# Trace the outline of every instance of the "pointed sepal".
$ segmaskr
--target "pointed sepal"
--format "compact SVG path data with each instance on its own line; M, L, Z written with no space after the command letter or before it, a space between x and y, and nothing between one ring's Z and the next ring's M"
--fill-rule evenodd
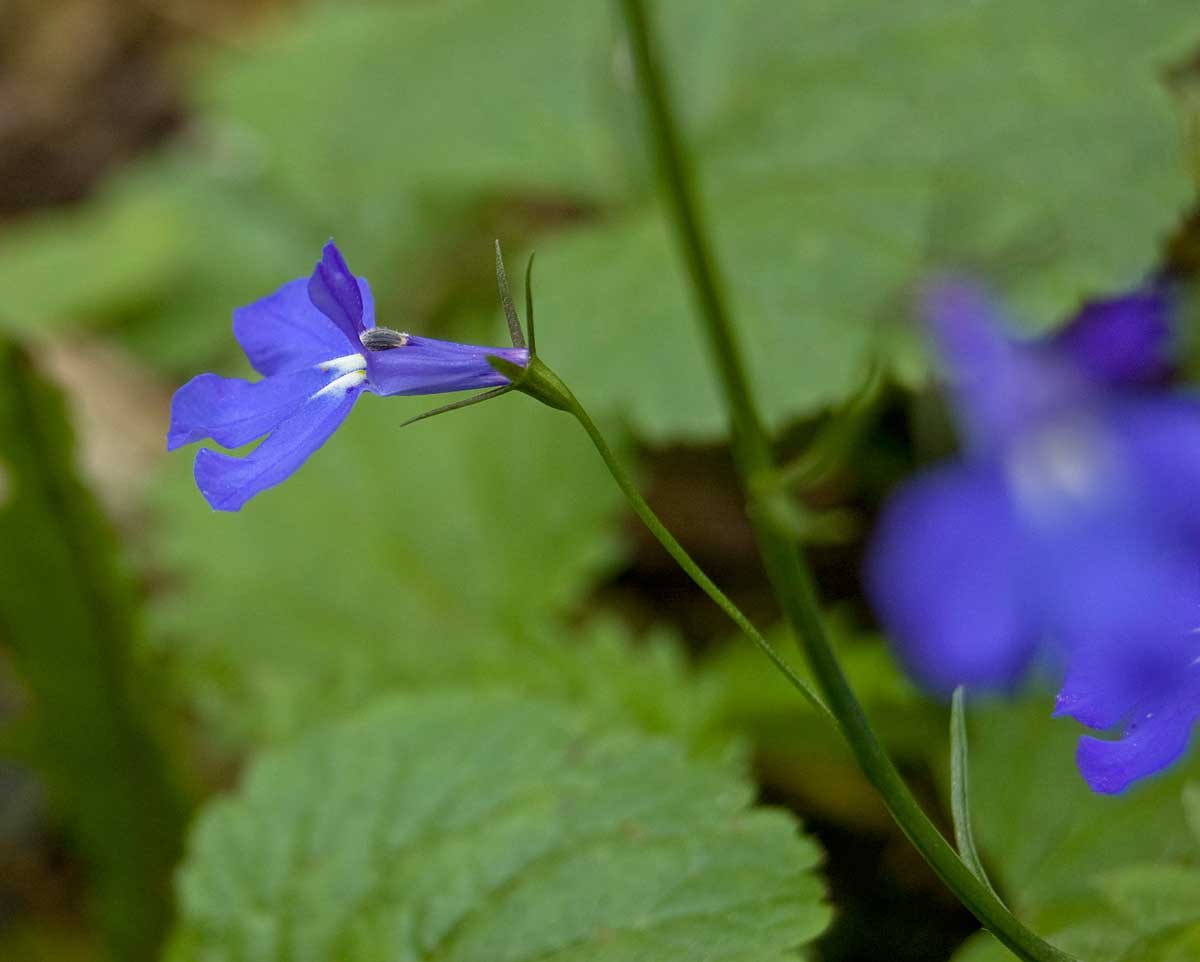
M427 411L407 419L398 426L404 427L429 418L490 400L510 392L515 388L511 385L504 385L467 398L458 400Z
M525 339L512 297L502 256L500 241L496 239L495 244L497 282L505 316L513 346L519 348L526 347Z
M532 271L536 252L531 252L525 272L525 293L526 315L526 325L528 333L528 347L531 356L536 356L536 338L535 334L532 277Z

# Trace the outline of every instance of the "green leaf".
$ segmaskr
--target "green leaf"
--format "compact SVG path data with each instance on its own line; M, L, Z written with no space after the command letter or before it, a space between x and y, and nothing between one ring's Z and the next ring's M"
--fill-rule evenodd
M1033 915L1038 931L1062 948L1089 962L1187 962L1197 957L1195 953L1200 944L1200 870L1172 864L1135 865L1102 875L1094 882L1090 897L1046 908ZM987 962L1012 958L989 937L977 937L956 957L956 962Z
M675 95L687 119L685 133L700 162L703 199L757 392L774 427L846 396L858 381L870 347L897 337L903 348L896 365L909 378L920 372L904 332L892 330L910 312L915 285L936 269L973 268L998 287L1018 315L1045 326L1069 313L1083 297L1140 281L1191 196L1170 95L1160 78L1200 42L1200 10L1189 0L1165 0L1151 16L1119 0L1049 7L1035 0L1001 4L939 0L916 7L867 0L847 4L674 2L658 5ZM540 246L545 355L588 403L618 406L639 432L655 439L718 435L725 422L695 325L687 281L661 211L645 208ZM570 333L552 338L556 323Z
M296 475L231 516L210 511L194 485L190 452L175 453L159 499L156 562L171 572L175 590L159 597L153 611L156 641L206 720L236 743L278 737L315 718L347 710L380 690L457 677L536 677L543 668L529 660L564 632L547 626L551 619L576 607L595 579L610 569L618 553L612 523L621 499L583 435L570 420L515 394L401 430L396 426L430 400L365 396L338 432Z
M871 351L879 344L878 319L904 307L897 295L918 273L911 253L921 245L917 197L895 201L910 208L905 219L881 205L891 222L873 222L867 239L848 226L840 234L831 219L843 216L821 192L784 192L765 186L709 195L718 256L728 281L736 320L743 335L756 390L775 427L849 397L863 380ZM542 354L590 408L619 410L639 435L655 440L710 440L725 433L726 416L697 322L686 276L661 211L655 208L624 215L602 226L539 242L539 311ZM824 224L820 237L797 237L798 224ZM871 235L893 233L882 250L873 244Z
M1140 932L1149 933L1192 923L1200 923L1200 870L1171 864L1131 866L1102 876L1096 881L1096 886L1112 908Z
M821 932L830 918L814 868L820 854L783 812L749 808L753 789L724 766L695 764L669 741L593 727L558 705L500 695L443 693L385 702L261 759L234 798L211 805L196 826L179 885L181 919L170 962L419 960L513 962L528 960L781 960Z
M722 437L726 426L680 264L660 210L644 202L651 186L628 56L606 5L580 0L455 0L439 4L316 4L211 59L193 96L203 118L175 157L146 164L115 199L105 192L93 208L12 234L0 262L0 282L22 323L120 321L141 351L179 371L217 347L211 320L305 272L324 238L336 234L355 269L375 282L382 315L407 328L457 310L474 283L485 297L486 259L463 256L500 227L539 246L547 358L589 405L619 409L637 432L653 440ZM1191 0L1160 0L1152 16L1121 0L1066 7L1024 0L1003 4L933 0L916 8L868 0L838 5L670 0L659 7L671 74L756 388L772 427L810 415L852 393L872 352L882 353L906 382L923 376L921 353L905 324L917 284L936 268L972 267L996 284L1021 318L1048 326L1089 296L1140 280L1191 195L1172 98L1161 78L1200 41L1200 14Z
M319 219L334 221L370 211L377 224L388 221L410 191L603 193L619 183L620 159L603 122L611 68L609 10L589 0L452 0L437 4L329 4L312 7L277 31L269 32L249 51L233 51L215 58L197 95L200 107L254 135L264 163L288 194Z
M93 906L114 958L139 962L155 958L168 922L167 879L180 850L186 806L167 760L146 695L145 678L135 672L132 653L140 630L133 590L120 565L115 538L92 496L76 475L72 438L61 395L37 373L27 353L0 340L0 593L0 637L31 697L12 740L24 749L22 758L42 775L54 813L63 823L93 882Z
M284 281L304 273L327 233L308 228L270 195L260 178L239 168L223 172L210 155L165 151L106 185L93 202L75 210L37 215L7 231L0 263L0 284L6 292L6 314L0 325L28 336L87 326L117 326L128 343L153 360L190 375L198 361L224 355L231 347L227 320L233 307L269 293Z
M1183 804L1187 825L1194 837L1200 845L1200 783L1190 783L1184 787L1183 798Z

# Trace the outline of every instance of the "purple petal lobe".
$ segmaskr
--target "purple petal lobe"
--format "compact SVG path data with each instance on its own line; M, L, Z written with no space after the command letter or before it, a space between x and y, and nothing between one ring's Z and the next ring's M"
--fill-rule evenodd
M352 344L359 345L359 336L364 328L364 305L360 287L334 243L330 240L324 247L321 260L317 263L308 283L308 293L312 303L318 310L331 320Z
M990 688L1010 688L1022 677L1034 654L1036 639L1021 578L1024 567L1022 540L1000 470L989 466L955 465L931 471L903 488L886 508L869 551L866 572L866 591L910 672L930 689L946 694L959 684Z
M320 391L283 422L249 455L237 457L202 448L197 454L194 469L195 480L203 496L215 510L236 511L248 500L267 488L280 483L294 473L315 450L321 446L346 417L362 390L363 376L362 372L351 372Z
M1125 398L1112 406L1110 421L1112 432L1119 440L1133 480L1133 493L1143 513L1168 530L1200 541L1200 403L1193 397L1157 393Z
M932 332L945 367L962 432L969 446L978 453L993 453L1043 415L1074 389L1069 370L1062 371L1047 355L1010 339L1005 333L1003 320L992 301L976 286L960 280L943 280L927 288L924 304Z
M370 390L379 395L410 395L442 393L507 385L509 380L490 366L487 360L489 356L501 357L521 366L528 364L529 352L523 349L476 346L410 335L406 345L388 350L366 352Z
M1068 355L1093 377L1105 383L1117 386L1153 385L1163 383L1172 370L1172 325L1173 299L1164 284L1158 284L1120 296L1088 303L1051 341L1054 348Z
M287 283L272 295L235 310L233 314L234 334L256 371L265 376L306 368L332 358L361 351L357 338L348 342L346 335L323 313L315 307L309 295L309 278L300 278ZM368 283L359 277L358 284L367 326L373 325L374 307Z
M1046 578L1049 630L1063 646L1067 662L1066 677L1056 703L1055 715L1069 715L1087 726L1102 730L1132 716L1138 706L1176 685L1181 674L1200 653L1200 636L1194 631L1200 620L1200 552L1186 550L1183 545L1151 538L1140 525L1113 523L1084 537L1074 537L1070 551L1059 552L1053 561L1054 575Z
M254 382L205 374L195 377L176 392L172 400L170 425L167 442L168 451L209 437L226 447L238 447L266 434L291 415L335 377L316 368L278 375Z
M1186 668L1176 684L1143 703L1119 740L1111 741L1085 736L1079 740L1076 759L1083 777L1094 791L1108 794L1119 793L1134 781L1160 771L1179 758L1187 748L1193 726L1200 716L1200 679L1197 665Z

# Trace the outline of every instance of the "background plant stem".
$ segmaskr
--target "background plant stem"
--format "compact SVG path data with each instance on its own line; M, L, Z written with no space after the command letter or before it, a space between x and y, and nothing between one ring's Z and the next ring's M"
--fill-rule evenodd
M838 721L862 769L907 837L958 898L1001 942L1021 958L1038 962L1064 962L1071 957L1043 941L1011 914L996 896L972 874L917 802L877 738L844 675L825 634L809 572L797 548L768 523L760 502L750 501L751 521L767 572L784 613L797 634L819 688ZM731 421L733 453L745 492L763 491L762 480L774 471L773 455L754 398L712 250L703 227L692 179L659 64L643 0L621 0L637 77L672 222L698 304L700 318L722 386Z

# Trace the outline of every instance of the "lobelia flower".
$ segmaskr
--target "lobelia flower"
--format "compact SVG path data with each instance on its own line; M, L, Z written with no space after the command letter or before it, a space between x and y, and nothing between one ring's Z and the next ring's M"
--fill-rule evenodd
M1119 739L1081 738L1076 755L1081 773L1094 791L1112 793L1165 767L1184 752L1200 707L1200 402L1157 386L1166 370L1170 294L1161 283L1116 299L1090 304L1056 337L1022 342L1005 336L994 308L978 290L960 281L934 285L926 302L933 333L946 367L965 450L959 459L926 471L900 488L885 509L868 551L866 589L906 668L927 688L945 694L960 684L987 689L1011 689L1039 662L1057 669L1064 678L1054 710L1098 731L1124 725Z
M507 389L511 382L488 361L496 357L523 368L529 361L529 351L522 347L504 348L483 347L421 337L375 326L373 301L367 281L352 275L333 241L328 242L311 276L290 281L270 296L234 311L232 331L262 380L253 382L201 373L178 390L173 396L167 450L209 438L230 449L267 436L251 453L238 457L202 448L196 455L194 473L200 491L213 509L235 511L256 494L287 479L335 431L364 391L382 396L435 394L481 388Z

